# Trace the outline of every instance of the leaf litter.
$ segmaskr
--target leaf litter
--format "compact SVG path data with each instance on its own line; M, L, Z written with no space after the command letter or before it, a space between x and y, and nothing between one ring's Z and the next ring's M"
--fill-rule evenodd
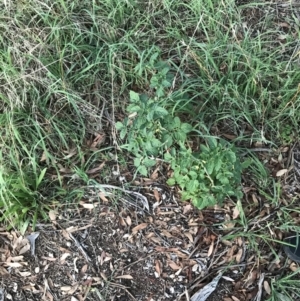
M100 294L105 300L209 300L263 300L260 296L267 296L271 292L267 278L260 283L265 270L269 275L272 271L267 269L271 260L268 248L261 249L261 261L253 251L247 248L247 239L239 236L229 241L223 239L224 235L232 233L236 229L223 227L226 217L231 221L237 218L236 206L230 201L226 202L223 208L218 207L200 211L187 202L178 202L174 194L152 184L140 191L138 197L147 195L148 209L131 201L121 202L122 198L128 195L128 191L124 190L125 196L118 195L120 202L116 203L99 198L97 188L89 186L78 208L66 208L60 212L50 212L52 222L48 224L38 224L35 233L28 235L35 235L35 252L33 257L31 245L26 237L15 231L0 233L0 249L2 261L0 268L2 283L6 298L20 296L30 300L96 300ZM281 257L272 272L282 269L285 258ZM82 204L94 203L97 198L99 206L87 207ZM202 297L201 291L206 291L206 299ZM160 201L157 205L158 192L160 196Z

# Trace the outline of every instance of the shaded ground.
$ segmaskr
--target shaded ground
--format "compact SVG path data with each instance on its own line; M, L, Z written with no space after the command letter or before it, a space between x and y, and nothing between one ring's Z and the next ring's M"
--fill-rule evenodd
M16 232L1 232L1 288L5 290L6 300L157 300L186 300L210 281L222 270L223 276L216 290L208 300L255 300L259 289L259 279L266 274L269 278L283 273L287 263L280 249L276 249L279 259L277 260L265 244L259 245L260 259L255 252L248 249L248 240L240 236L230 241L221 239L224 235L236 232L238 228L231 229L236 222L232 219L236 213L234 204L228 201L223 208L199 211L188 203L177 202L176 198L162 186L154 184L143 189L142 193L148 198L150 210L142 209L143 205L121 194L111 202L97 189L90 188L77 209L65 209L60 213L51 212L53 223L47 225L39 224L38 229L39 236L36 241L35 256L31 256L28 240ZM268 297L265 289L261 298ZM229 222L219 226L226 218Z

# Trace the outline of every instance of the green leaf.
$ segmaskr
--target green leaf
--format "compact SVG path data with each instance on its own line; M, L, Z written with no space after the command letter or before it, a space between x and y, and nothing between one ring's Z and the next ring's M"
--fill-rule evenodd
M180 128L183 132L187 134L188 133L192 131L193 129L193 128L190 124L186 123L182 123L180 127Z
M130 93L130 100L133 102L139 102L140 100L139 94L131 90Z
M174 137L177 143L184 142L185 142L186 138L186 134L185 133L181 131L178 131L174 133Z
M127 133L127 128L126 127L122 128L122 129L120 133L120 138L123 139L124 139Z
M167 151L164 155L164 160L168 161L166 162L171 162L173 160L173 156L168 152Z
M198 180L190 180L187 184L186 186L186 190L190 192L191 193L196 191L197 189L198 191L199 185L199 184Z
M140 165L137 170L141 175L146 176L148 175L148 172L146 167L142 165Z
M208 140L208 145L212 148L216 148L218 146L218 142L217 141L214 137L210 137Z
M168 115L169 113L165 108L158 106L155 108L155 114L159 116L160 117Z
M115 125L116 130L118 130L118 131L122 129L124 126L122 122L116 122Z
M36 185L36 190L38 188L44 177L47 170L47 168L44 168L41 172L37 180Z
M174 123L177 128L180 128L181 127L181 123L180 118L176 116L174 119Z
M211 175L213 172L215 165L214 158L210 159L212 160L209 160L205 166L208 174Z
M141 108L140 106L135 104L132 104L128 106L126 110L128 111L126 112L133 113L138 112L142 109Z
M138 158L134 158L134 165L135 167L139 167L141 164L141 158L140 157Z
M222 165L222 161L220 157L218 156L216 159L215 166L215 170L217 173L220 169Z
M165 143L165 145L168 149L173 143L173 141L172 136L167 133L162 136L162 141L164 145Z
M192 181L193 180L197 179L198 175L198 173L192 170L187 174L191 177Z
M162 145L161 141L155 138L151 140L151 142L152 146L156 148L160 148Z
M143 161L143 163L145 166L146 167L152 167L156 165L156 160L147 158L146 157Z
M171 186L174 186L176 184L176 180L174 178L170 178L167 180L167 184Z

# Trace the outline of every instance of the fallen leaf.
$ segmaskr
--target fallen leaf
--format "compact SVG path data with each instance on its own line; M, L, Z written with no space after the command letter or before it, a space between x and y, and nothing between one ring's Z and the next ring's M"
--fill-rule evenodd
M239 216L240 212L237 205L236 207L235 205L235 209L234 207L232 218L235 219Z
M236 258L236 262L239 263L240 263L243 253L243 249L241 248L240 248L237 253L235 257Z
M27 277L31 275L31 273L29 272L19 272L19 274L23 277Z
M61 262L65 260L65 259L72 254L68 253L65 253L61 256L60 260Z
M99 171L104 167L106 162L105 161L101 163L98 167L91 169L86 172L88 174L93 174Z
M213 253L214 247L214 242L211 242L207 255L207 257L211 257L209 256Z
M269 283L265 280L263 284L264 288L268 295L272 294L271 293L271 289Z
M285 174L288 170L289 169L282 169L278 171L277 170L276 176L279 177Z
M155 200L158 202L160 201L160 195L157 189L154 189L153 192Z
M70 286L63 286L59 288L63 291L67 291L71 290L72 287Z
M173 270L179 270L181 267L177 265L177 264L170 260L169 259L168 264Z
M126 222L128 226L131 226L132 222L130 216L127 216L126 218Z
M232 296L232 299L235 301L240 301L240 299L236 298L238 297Z
M40 162L46 161L47 159L47 155L45 151L44 150L40 159Z
M132 232L136 232L143 229L147 227L149 225L146 223L142 223L136 226L132 229Z
M57 216L57 212L54 210L50 210L49 213L49 217L52 222L54 222L56 220Z
M80 273L83 275L85 274L88 268L88 265L87 264L83 265L83 267L81 269Z
M134 278L130 275L122 275L120 276L115 277L118 279L130 279L130 280Z
M18 267L22 267L22 264L15 262L8 262L7 264L7 262L3 265L10 267L17 268Z
M158 260L155 260L155 269L159 276L160 276L161 272L160 265Z

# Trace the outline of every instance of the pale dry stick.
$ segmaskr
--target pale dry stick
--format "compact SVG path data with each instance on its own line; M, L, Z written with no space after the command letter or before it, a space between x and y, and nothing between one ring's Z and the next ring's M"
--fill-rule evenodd
M142 201L142 203L144 206L148 211L150 210L148 201L146 197L141 194L137 192L131 191L121 188L117 186L105 184L98 184L96 185L89 185L86 187L93 188L97 187L101 189L102 188L106 189L105 188L109 189L118 190L130 195L132 195L136 197ZM112 193L105 191L104 191L105 193L112 194Z
M77 247L81 252L84 256L87 261L90 262L91 260L91 259L87 254L81 245L75 237L70 233L68 233L70 237L75 243L75 244Z
M137 301L135 297L127 290L127 287L123 286L123 285L111 282L109 282L109 286L110 285L123 289L133 300ZM102 285L102 281L100 282L96 282L91 284L91 286Z
M124 270L132 266L133 265L134 265L140 262L145 260L150 257L154 255L152 254L150 254L134 262L129 264L121 269Z
M259 289L255 298L254 301L259 301L261 300L262 292L262 285L264 278L265 274L263 272L260 276L259 282L258 283L258 287Z

